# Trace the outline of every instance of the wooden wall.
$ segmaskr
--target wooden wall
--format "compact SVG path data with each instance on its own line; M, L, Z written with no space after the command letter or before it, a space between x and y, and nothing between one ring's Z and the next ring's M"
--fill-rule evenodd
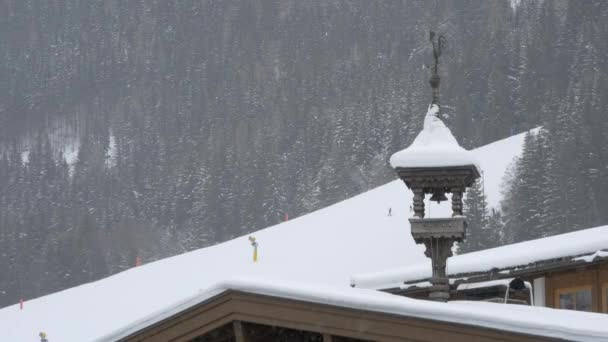
M575 268L565 271L548 273L545 275L546 281L545 289L546 303L547 307L557 308L559 304L556 300L556 294L559 289L570 288L581 288L591 286L592 302L592 312L607 312L605 305L605 286L608 286L608 263L591 266Z

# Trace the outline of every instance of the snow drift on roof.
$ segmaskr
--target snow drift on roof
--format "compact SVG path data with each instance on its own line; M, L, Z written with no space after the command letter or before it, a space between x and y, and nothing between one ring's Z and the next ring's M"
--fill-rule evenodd
M390 163L393 168L459 166L475 165L480 172L477 160L470 151L463 149L458 143L447 126L437 117L439 110L437 105L431 104L428 109L425 117L423 130L418 135L412 144L407 148L392 155L390 159Z

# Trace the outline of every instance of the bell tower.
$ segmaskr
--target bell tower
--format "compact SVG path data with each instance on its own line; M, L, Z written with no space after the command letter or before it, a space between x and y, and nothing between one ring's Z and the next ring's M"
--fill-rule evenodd
M462 195L480 175L480 170L474 157L470 152L460 147L451 132L439 117L439 86L440 80L438 73L439 58L446 41L444 37L431 32L430 37L435 62L429 82L431 86L433 97L425 117L423 129L409 147L392 155L390 161L396 173L413 193L413 217L409 219L412 236L417 244L423 243L426 248L425 255L431 259L432 265L431 291L428 297L432 300L443 302L449 301L450 291L449 280L446 273L447 259L451 256L454 242L462 242L465 237L467 224L463 212ZM452 216L445 218L425 218L425 210L424 199L427 194L431 195L431 200L439 203L448 200L445 194L451 194L451 202Z

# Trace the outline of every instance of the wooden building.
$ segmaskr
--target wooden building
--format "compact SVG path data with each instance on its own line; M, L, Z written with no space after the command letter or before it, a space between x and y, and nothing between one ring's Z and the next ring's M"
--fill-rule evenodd
M583 311L608 313L608 245L606 241L608 227L600 227L486 250L453 257L448 261L452 300L484 300L503 296L496 289L494 280L519 278L532 284L532 291L510 291L526 303L546 307ZM421 276L420 269L429 265L419 265L390 274L378 275L376 281L365 276L353 277L355 286L370 287L395 294L416 298L426 298L429 290L428 276ZM474 290L460 291L462 284L479 283L488 282L488 286L479 286ZM362 279L361 284L357 284L357 279ZM401 280L395 284L395 279Z
M134 341L247 342L280 341L291 342L436 341L536 341L593 340L598 337L597 332L589 331L581 335L580 330L568 336L568 327L559 332L547 322L564 320L563 311L560 317L540 317L533 307L515 306L519 311L516 317L510 317L514 311L501 313L502 304L491 304L472 311L470 306L416 300L374 291L344 288L333 290L312 288L308 286L279 285L268 282L237 281L225 283L219 287L153 315L106 337L104 341ZM588 315L591 321L598 319L597 315Z

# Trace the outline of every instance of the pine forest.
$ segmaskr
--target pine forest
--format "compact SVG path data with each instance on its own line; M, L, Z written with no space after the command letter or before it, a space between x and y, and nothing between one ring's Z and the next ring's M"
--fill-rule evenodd
M504 181L503 203L497 208L487 206L481 180L469 193L464 203L473 237L459 247L461 253L577 230L608 223L608 40L608 1L578 1L474 0L452 1L276 0L170 1L0 0L0 301L0 307L106 277L135 265L218 243L324 207L396 179L388 163L390 155L411 143L420 128L431 97L428 82L432 54L428 41L428 30L440 31L448 40L440 66L442 111L446 123L464 147L471 149L527 130L523 154L514 160Z

